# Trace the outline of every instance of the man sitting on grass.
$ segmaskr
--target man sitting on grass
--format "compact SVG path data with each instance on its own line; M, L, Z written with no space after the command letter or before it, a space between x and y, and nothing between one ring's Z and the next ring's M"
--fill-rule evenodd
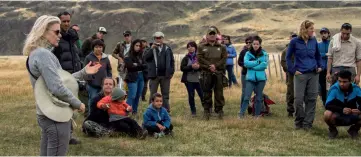
M360 114L361 104L361 88L355 84L351 83L352 73L345 70L338 73L338 82L333 85L330 89L328 95L325 106L326 110L324 113L324 119L329 127L329 138L334 139L338 135L337 126L352 126L348 130L349 135L354 139L354 138L358 137L358 131L360 130L361 122Z

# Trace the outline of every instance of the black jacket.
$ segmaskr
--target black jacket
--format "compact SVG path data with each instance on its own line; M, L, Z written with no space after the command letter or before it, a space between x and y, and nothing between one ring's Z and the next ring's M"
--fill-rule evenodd
M136 57L138 56L129 55L129 57L125 57L124 63L125 61L125 66L127 69L127 73L125 79L126 82L136 82L138 76L138 72L143 72L146 68L147 67L145 63L145 62L141 56Z
M158 76L165 76L166 78L170 78L174 73L174 58L173 53L170 47L165 44L164 43L161 51L160 53L158 48L152 49L147 50L144 57L146 62L147 62L148 76L148 78L155 78ZM154 57L153 51L154 49L157 55L157 65L156 65ZM158 70L156 70L157 68L158 66Z
M242 67L242 73L241 71L242 75L246 75L247 73L247 69L248 68L244 67L244 57L247 51L248 53L249 50L249 48L248 50L245 46L242 51L240 53L238 60L238 65Z
M104 93L102 92L101 92L95 97L94 97L90 106L90 111L91 111L88 116L84 121L90 120L99 124L107 128L111 127L110 126L109 120L109 116L107 112L107 111L97 108L97 104L101 99L105 97Z
M102 56L102 58L100 60L96 57L94 53L92 52L85 58L84 63L85 65L89 63L91 60L93 65L96 63L94 62L99 62L102 66L97 73L92 75L88 76L87 81L88 85L92 86L93 87L101 88L103 79L106 77L112 77L112 70L111 66L110 61L107 55L103 53Z
M189 57L188 55L184 55L186 56L182 59L180 67L181 71L183 72L181 80L182 83L186 83L187 81L187 73L189 72L193 72L200 71L200 69L194 70L191 65L189 67L188 65Z
M55 48L53 52L54 54L58 59L60 63L62 68L70 73L74 73L82 69L82 64L80 61L79 55L79 51L76 45L76 41L79 39L78 35L76 31L72 29L70 29L66 32L62 30L61 33L62 36L59 42L59 46Z

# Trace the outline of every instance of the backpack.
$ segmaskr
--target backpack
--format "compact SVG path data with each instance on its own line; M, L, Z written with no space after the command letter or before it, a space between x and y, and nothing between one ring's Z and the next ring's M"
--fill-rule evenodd
M269 105L272 105L276 103L267 96L269 95L263 94L263 105L261 107L261 116L267 116L271 114ZM251 104L248 108L248 114L250 114L255 115L255 111L254 107L255 103L255 95L251 98L250 103Z

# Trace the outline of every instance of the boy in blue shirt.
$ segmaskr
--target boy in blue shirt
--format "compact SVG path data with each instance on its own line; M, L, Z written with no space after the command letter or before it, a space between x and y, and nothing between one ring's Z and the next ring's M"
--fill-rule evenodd
M158 93L154 93L156 94L153 94L151 99L151 103L147 109L146 110L143 116L143 128L147 129L149 134L157 137L159 135L171 135L173 134L172 129L173 131L173 127L171 123L171 119L167 111L164 107L162 107L163 102L162 95Z

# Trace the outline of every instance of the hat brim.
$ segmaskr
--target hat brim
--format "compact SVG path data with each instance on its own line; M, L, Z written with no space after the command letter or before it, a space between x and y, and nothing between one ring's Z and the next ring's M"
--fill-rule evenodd
M68 105L64 106L55 105L51 94L47 87L43 77L39 77L36 82L34 91L35 95L35 99L38 106L41 112L48 118L57 122L66 122L70 120L73 115L73 110L70 105L71 104L66 103L64 103ZM78 93L78 85L76 79L69 73L65 71L60 69L58 73L61 78L63 85L71 91L73 95L77 97Z

